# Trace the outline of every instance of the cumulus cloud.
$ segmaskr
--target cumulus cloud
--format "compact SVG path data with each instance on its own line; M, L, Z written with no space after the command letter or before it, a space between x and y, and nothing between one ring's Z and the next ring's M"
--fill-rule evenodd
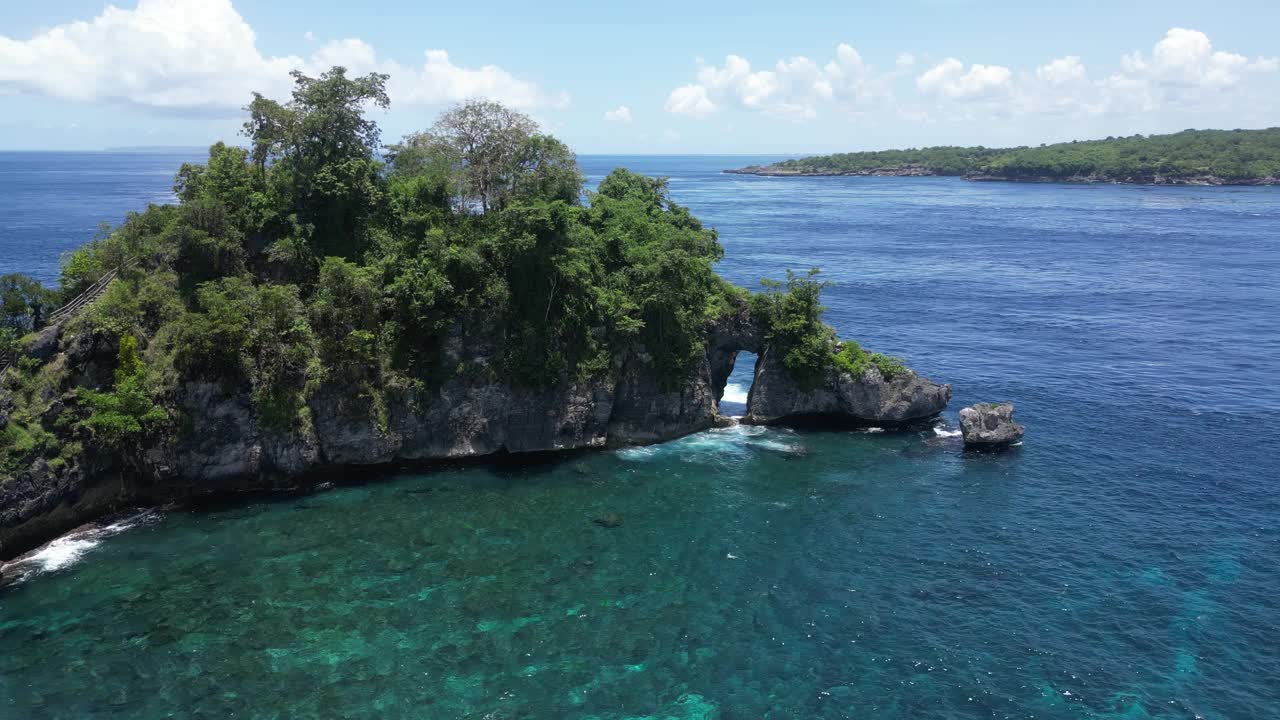
M727 55L723 65L718 66L699 60L695 83L681 86L671 92L665 104L666 111L698 117L705 117L722 108L731 107L795 119L815 118L822 103L835 103L853 108L876 102L888 96L888 86L894 73L881 73L865 62L857 50L846 44L840 44L832 59L821 65L807 57L797 56L777 61L771 69L754 70L748 60L738 55Z
M677 88L671 92L664 107L669 112L697 117L703 117L715 111L717 107L710 99L706 88L700 85L686 85Z
M1124 56L1123 61L1124 70L1130 74L1144 75L1159 83L1174 86L1229 86L1239 82L1241 72L1250 69L1250 61L1244 55L1214 50L1208 37L1202 32L1180 28L1168 30L1166 37L1157 43L1149 60L1140 53Z
M1043 82L1053 85L1061 85L1079 82L1086 79L1086 70L1078 56L1069 56L1056 59L1036 69L1036 77Z
M916 84L921 93L952 99L964 100L985 99L997 96L1008 91L1011 85L1012 71L1005 66L976 64L966 67L959 59L948 58L918 77Z
M241 107L254 89L273 97L286 97L292 83L287 73L296 68L313 75L339 63L358 73L375 71L391 73L388 91L396 104L432 104L483 96L524 108L560 106L568 102L567 94L546 94L534 83L519 79L495 65L471 68L455 65L444 50L427 50L421 65L411 67L378 56L372 47L357 38L328 43L309 56L264 56L257 47L256 34L228 0L140 0L132 10L109 5L94 19L60 25L23 40L0 35L0 90L85 102L117 102L175 111L226 111Z
M874 110L912 122L933 122L940 118L974 119L995 116L1050 115L1082 117L1127 116L1177 109L1199 112L1211 108L1225 116L1262 116L1280 106L1280 57L1254 57L1217 49L1202 31L1173 27L1147 52L1135 51L1119 58L1103 71L1087 66L1079 55L1066 55L1020 71L1001 64L968 63L954 56L913 72L918 58L907 52L898 53L890 70L876 70L851 45L839 44L831 61L821 64L802 56L779 60L771 67L756 69L742 56L729 55L720 66L697 60L696 82L678 87L670 93L665 106L669 112L702 118L726 109L760 112L793 119L812 119L827 105L854 114ZM914 75L914 83L899 82Z
M1280 64L1271 58L1249 59L1243 55L1214 49L1208 36L1197 30L1173 28L1153 47L1150 57L1138 51L1121 57L1119 70L1091 83L1077 57L1058 59L1037 70L1038 87L1028 82L1027 94L1048 106L1061 108L1071 104L1078 115L1131 114L1212 103L1242 110L1251 106L1254 98L1273 95L1278 90L1276 77ZM1026 109L1034 111L1040 106L1031 101Z
M612 110L607 111L603 114L605 119L612 122L627 123L631 123L633 118L629 106L622 105Z

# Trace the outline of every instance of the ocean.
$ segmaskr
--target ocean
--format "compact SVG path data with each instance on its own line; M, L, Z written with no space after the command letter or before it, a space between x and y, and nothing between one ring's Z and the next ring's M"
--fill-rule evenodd
M353 483L303 497L260 499L229 507L149 511L102 530L61 539L33 558L27 580L0 591L0 717L507 718L1153 718L1256 719L1280 714L1280 189L973 183L953 178L759 178L719 172L773 158L690 156L585 156L579 160L593 183L616 165L670 178L671 196L721 233L724 276L741 286L817 266L829 281L826 319L841 333L954 387L954 402L935 427L911 432L800 432L749 427L707 432L662 445L523 464L478 465ZM0 270L56 279L59 255L92 238L96 224L169 197L173 171L193 154L0 154ZM956 437L958 409L973 402L1011 400L1028 431L1023 445L1001 454L964 454ZM749 360L740 359L726 399L743 402L751 381ZM620 517L616 528L592 522L606 513Z

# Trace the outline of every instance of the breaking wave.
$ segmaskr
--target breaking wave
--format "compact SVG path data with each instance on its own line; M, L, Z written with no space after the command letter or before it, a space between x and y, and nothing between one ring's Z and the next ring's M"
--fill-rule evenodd
M725 388L721 402L727 402L741 404L745 405L748 398L748 391L739 383L728 383Z
M75 530L3 566L3 575L15 577L19 583L37 575L60 571L73 565L108 538L135 527L157 521L161 516L160 511L152 509L139 512L106 525L92 525Z
M670 442L647 446L618 450L618 456L627 461L644 461L675 456L687 462L704 463L718 463L726 457L748 458L752 455L761 451L787 456L804 455L804 449L794 432L785 429L748 425L736 425L731 427L700 432Z

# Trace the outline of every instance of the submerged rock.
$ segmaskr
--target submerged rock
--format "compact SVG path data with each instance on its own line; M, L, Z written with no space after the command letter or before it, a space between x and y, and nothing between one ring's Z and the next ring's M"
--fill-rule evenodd
M960 412L960 421L963 440L966 446L996 446L1007 445L1022 439L1026 428L1013 421L1014 405L1006 401L1004 403L981 403L964 408Z
M622 525L623 521L620 515L616 513L606 513L606 514L593 518L593 522L597 525L607 528L614 528Z
M857 378L833 366L814 388L806 391L790 375L781 360L766 350L758 359L745 422L752 424L792 424L807 420L859 426L899 426L936 415L946 407L951 395L951 386L933 382L907 369L886 378L876 367L871 367Z

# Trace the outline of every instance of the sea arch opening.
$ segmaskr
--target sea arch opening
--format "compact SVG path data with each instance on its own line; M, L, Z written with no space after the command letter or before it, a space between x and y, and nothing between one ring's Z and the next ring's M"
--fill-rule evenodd
M754 352L744 350L735 354L723 387L719 389L719 414L732 417L741 417L746 414L748 401L754 378L757 356Z

